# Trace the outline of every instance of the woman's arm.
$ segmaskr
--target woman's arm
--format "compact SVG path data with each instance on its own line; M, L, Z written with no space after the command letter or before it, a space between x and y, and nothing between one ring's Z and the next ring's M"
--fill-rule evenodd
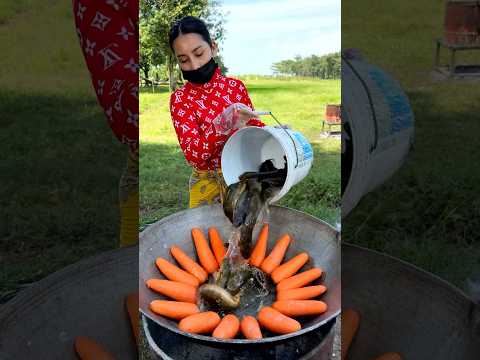
M198 126L191 105L184 101L175 102L177 98L173 92L170 99L170 110L173 123L180 146L188 163L197 168L205 168L211 158L216 156L221 149L219 136L213 126L212 122L207 123L202 127Z

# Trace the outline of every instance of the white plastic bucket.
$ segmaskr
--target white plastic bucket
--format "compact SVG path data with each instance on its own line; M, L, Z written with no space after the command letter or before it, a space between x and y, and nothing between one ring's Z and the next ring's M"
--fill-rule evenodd
M239 176L246 172L253 171L258 171L261 164L265 161L271 159L275 167L279 169L284 167L284 156L286 157L287 163L287 176L283 187L272 200L273 203L283 197L290 189L293 186L307 176L313 161L313 151L311 145L303 135L298 132L288 129L268 126L262 127L251 126L243 128L238 131L229 138L222 151L221 160L222 173L227 186L239 181Z
M346 216L358 203L364 195L383 183L398 170L403 163L413 143L414 131L414 117L407 97L397 82L380 69L359 59L346 59L342 56L342 124L343 128L342 141L348 136L351 140L346 142L346 152L342 151L342 208L342 217Z

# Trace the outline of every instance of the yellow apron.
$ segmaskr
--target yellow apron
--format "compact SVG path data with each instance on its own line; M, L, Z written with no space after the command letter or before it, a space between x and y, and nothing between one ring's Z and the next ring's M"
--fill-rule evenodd
M119 195L121 219L120 230L120 247L128 246L137 244L139 236L138 230L139 216L139 193L138 189L139 183L139 179L138 152L136 153L129 151L126 168L125 169L120 180L119 189Z
M208 205L216 203L222 203L226 189L226 185L222 176L221 170L201 170L193 169L193 171L189 183L189 208L195 208L204 205Z

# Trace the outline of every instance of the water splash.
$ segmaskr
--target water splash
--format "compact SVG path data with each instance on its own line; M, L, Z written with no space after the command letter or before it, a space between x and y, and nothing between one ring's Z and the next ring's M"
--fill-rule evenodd
M233 260L238 262L245 261L246 261L242 255L241 253L239 243L240 245L241 230L240 226L239 228L234 228L232 232L228 241L229 246L228 247L225 257L225 259L228 259Z
M269 296L274 296L274 287L271 282L260 269L249 265L248 261L253 247L252 242L253 232L259 232L260 227L269 222L270 216L269 208L271 200L281 189L286 177L286 168L278 170L272 167L271 161L267 160L261 167L258 173L247 173L241 176L241 182L229 186L223 203L224 213L233 225L233 229L228 240L228 248L220 269L216 272L208 285L199 290L202 297L202 306L207 302L216 304L225 311L235 309L240 312L245 311L255 313ZM235 299L241 299L238 305L232 306Z

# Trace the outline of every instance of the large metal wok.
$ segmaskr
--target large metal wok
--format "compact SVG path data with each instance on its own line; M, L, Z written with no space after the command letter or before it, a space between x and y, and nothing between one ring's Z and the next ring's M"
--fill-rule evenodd
M357 246L342 244L342 283L343 287L342 300L342 308L352 308L360 311L361 317L359 330L350 348L348 359L360 360L373 358L389 351L399 352L406 360L423 360L427 359L446 360L458 359L465 360L480 360L480 306L476 304L458 289L437 277L398 259Z
M138 246L131 247L111 250L71 265L47 277L21 292L8 302L0 307L0 359L7 360L40 359L59 360L78 359L74 349L74 340L76 336L88 336L102 345L119 360L124 360L137 358L137 351L129 319L125 308L124 297L137 291Z
M312 259L301 271L314 266L322 268L325 272L325 276L319 281L327 286L328 290L323 296L322 300L328 304L328 311L319 316L302 320L302 330L292 334L268 337L260 340L222 340L207 336L186 333L178 329L176 322L152 313L148 304L153 300L166 298L145 287L145 281L151 278L163 278L155 265L155 259L160 256L173 261L169 251L171 245L178 245L191 256L196 259L191 233L192 227L199 227L206 231L211 226L216 226L225 242L232 228L230 223L223 213L222 207L218 205L212 205L184 211L172 215L157 222L150 226L140 234L139 271L139 295L140 311L158 325L173 332L198 341L221 343L253 344L272 343L305 334L320 327L336 317L340 311L341 303L340 262L341 258L339 245L336 230L324 222L299 211L272 205L270 213L270 231L268 252L272 247L274 242L282 233L288 233L294 238L286 255L286 260L303 251L307 251Z

